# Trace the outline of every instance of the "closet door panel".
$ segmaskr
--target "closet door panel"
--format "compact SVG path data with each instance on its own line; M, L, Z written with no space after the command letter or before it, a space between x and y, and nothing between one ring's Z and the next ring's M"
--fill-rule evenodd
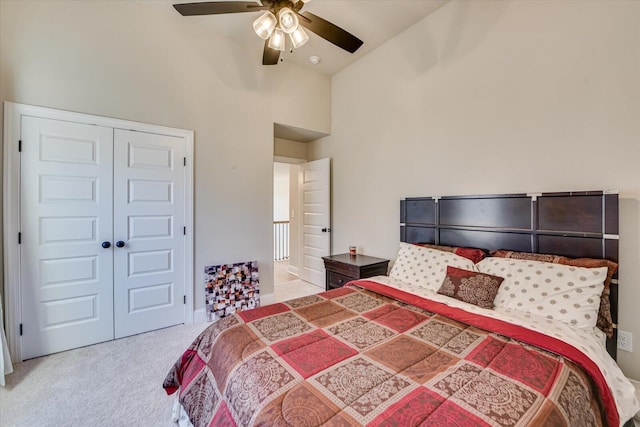
M23 331L22 344L22 357L26 359L113 339L113 251L102 247L102 242L112 242L113 199L112 188L113 132L111 128L33 117L23 116L21 123L22 152L21 157L21 242L20 246L21 306Z
M183 162L185 144L183 138L148 133L115 129L114 137L114 239L123 245L114 249L114 263L115 334L116 338L182 323L185 318L185 307L183 297L185 293L184 274L184 198L185 170Z

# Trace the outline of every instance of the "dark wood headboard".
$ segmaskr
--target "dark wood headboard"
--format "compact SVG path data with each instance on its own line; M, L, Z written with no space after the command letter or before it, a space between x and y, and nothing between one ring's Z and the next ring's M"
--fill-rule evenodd
M524 252L555 254L570 257L603 258L618 262L618 193L610 191L577 192L434 197L407 198L400 201L400 241L411 243L429 243L451 246L472 247L490 250L502 249ZM612 282L610 297L613 322L618 323L618 290L617 274ZM617 328L613 337L607 340L607 350L615 360L617 351Z

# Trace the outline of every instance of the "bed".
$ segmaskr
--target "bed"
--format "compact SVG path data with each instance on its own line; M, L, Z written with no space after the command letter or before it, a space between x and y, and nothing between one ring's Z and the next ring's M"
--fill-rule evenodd
M618 196L611 192L583 192L426 198L407 198L400 202L400 243L397 257L389 275L355 281L342 288L234 314L210 325L187 349L168 373L163 385L168 394L177 393L174 419L185 425L305 425L576 425L632 425L631 417L640 409L632 387L615 362L615 322L617 318L617 270Z

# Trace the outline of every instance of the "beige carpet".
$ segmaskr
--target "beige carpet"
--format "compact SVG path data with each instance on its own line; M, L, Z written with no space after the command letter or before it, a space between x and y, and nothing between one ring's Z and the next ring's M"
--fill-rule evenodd
M174 396L167 396L161 386L166 374L177 359L193 340L208 324L178 325L177 326L26 361L15 366L14 373L6 377L7 388L0 387L0 427L42 426L175 426L171 421L171 412ZM275 285L276 300L281 301L320 292L325 290L299 280Z
M170 415L174 396L167 396L161 386L165 375L182 352L207 325L202 323L173 327L30 360L16 365L14 373L8 376L6 388L0 388L0 426L173 426Z

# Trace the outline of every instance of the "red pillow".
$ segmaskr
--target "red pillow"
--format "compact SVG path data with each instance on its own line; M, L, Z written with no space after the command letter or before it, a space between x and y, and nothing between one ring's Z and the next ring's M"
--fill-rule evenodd
M479 262L487 256L487 254L484 250L480 249L464 247L455 247L422 243L417 243L416 245L420 246L443 251L447 252L451 252L468 259L475 263Z

